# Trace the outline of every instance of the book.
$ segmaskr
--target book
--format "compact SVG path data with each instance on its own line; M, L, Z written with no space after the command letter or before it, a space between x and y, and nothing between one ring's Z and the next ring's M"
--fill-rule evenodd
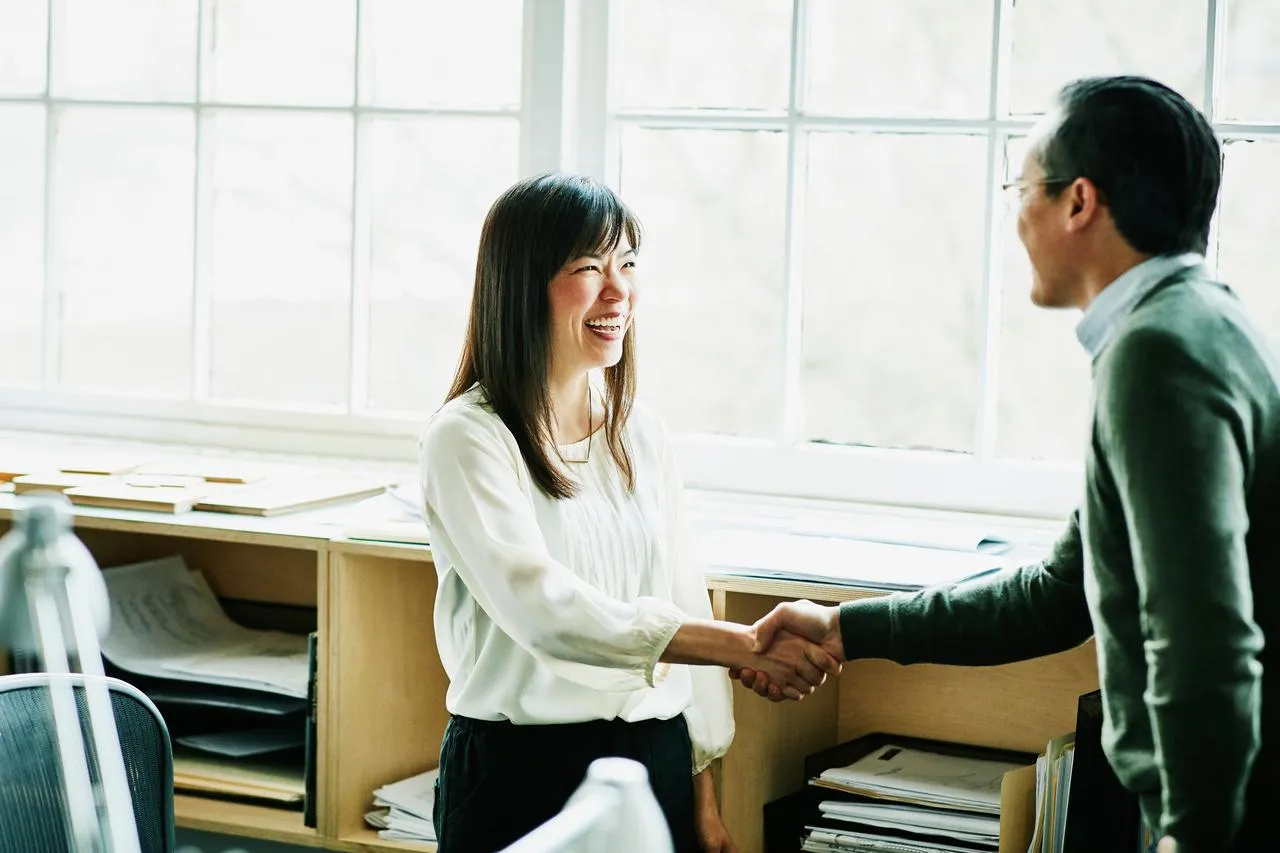
M68 489L111 481L111 476L94 474L71 473L59 471L45 472L19 475L12 478L14 495L40 491L64 492Z
M93 483L66 489L63 493L74 505L173 513L183 513L191 510L200 499L208 496L208 489L166 486L144 486L130 485L122 481L114 480L110 482Z
M308 672L308 708L306 717L304 743L305 748L304 761L304 825L313 828L317 827L316 802L316 767L318 750L317 737L317 664L318 634L312 631L307 638Z

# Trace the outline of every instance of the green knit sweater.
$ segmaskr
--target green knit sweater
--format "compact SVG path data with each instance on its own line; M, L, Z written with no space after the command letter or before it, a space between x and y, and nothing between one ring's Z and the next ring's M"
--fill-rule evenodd
M1219 285L1185 275L1171 277L1143 299L1094 362L1094 422L1087 456L1085 500L1046 561L957 585L845 604L840 614L847 656L968 665L998 664L1069 649L1096 635L1105 713L1104 748L1120 780L1140 797L1147 821L1178 840L1180 853L1266 850L1262 826L1280 802L1274 739L1280 737L1280 678L1265 672L1264 636L1280 638L1280 573L1280 361L1244 316L1238 299Z

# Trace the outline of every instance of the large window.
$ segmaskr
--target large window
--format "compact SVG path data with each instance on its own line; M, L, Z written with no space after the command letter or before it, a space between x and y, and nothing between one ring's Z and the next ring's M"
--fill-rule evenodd
M557 167L589 172L613 183L644 220L641 389L680 433L687 479L698 487L1033 513L1063 513L1076 499L1088 404L1088 362L1071 332L1077 316L1030 306L1027 265L998 185L1019 168L1025 135L1061 83L1086 74L1137 72L1163 79L1208 112L1225 143L1225 184L1209 262L1271 328L1280 330L1276 187L1280 179L1280 4L1272 0L437 0L6 0L0 17L0 424L410 458L413 436L442 396L459 350L483 211L518 176Z
M8 0L0 6L0 353L0 383L37 392L12 399L42 407L262 424L265 410L316 414L293 422L314 429L353 425L322 416L351 415L391 421L419 418L439 400L457 357L474 268L474 248L486 207L521 171L522 5L518 0L130 0Z
M737 486L949 505L1000 505L1009 511L1064 511L1076 499L1088 412L1089 361L1072 333L1078 312L1045 312L1029 304L1029 266L1012 227L1016 214L998 188L1021 169L1026 134L1063 83L1086 74L1141 73L1166 81L1209 114L1225 143L1225 187L1209 263L1238 290L1265 324L1280 332L1280 292L1273 286L1280 209L1273 191L1280 164L1280 53L1280 5L1272 0L897 0L888 3L853 0L617 0L612 8L611 163L623 193L646 222L643 386L682 432L707 436L690 460L698 479L725 476Z

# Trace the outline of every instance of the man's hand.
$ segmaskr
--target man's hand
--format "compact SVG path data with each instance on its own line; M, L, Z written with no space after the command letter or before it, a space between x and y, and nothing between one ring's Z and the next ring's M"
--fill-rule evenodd
M845 659L839 621L839 607L825 607L806 600L782 603L754 625L757 653L767 652L777 640L792 636L802 638L812 643L836 664L834 671L824 668L829 674L838 674L840 662ZM776 682L770 673L756 666L730 670L730 675L761 696L778 702L785 698L802 698L788 693L785 682Z
M767 685L765 695L777 702L783 699L801 700L824 683L828 675L838 675L841 668L840 661L830 654L821 646L803 637L784 630L771 635L767 648L756 643L758 651L754 652L743 667L731 670L735 677L742 677L740 673L751 672L753 679L760 679Z

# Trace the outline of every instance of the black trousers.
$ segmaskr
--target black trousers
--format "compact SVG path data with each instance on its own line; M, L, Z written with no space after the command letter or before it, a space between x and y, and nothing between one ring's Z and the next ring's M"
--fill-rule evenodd
M617 756L635 760L647 767L651 786L671 829L676 853L699 853L694 827L691 743L683 716L664 721L655 720L630 723L616 720L554 725L516 725L454 716L448 724L441 748L439 780L435 791L434 821L440 853L493 853L504 848L556 815L583 781L590 763L598 758Z

